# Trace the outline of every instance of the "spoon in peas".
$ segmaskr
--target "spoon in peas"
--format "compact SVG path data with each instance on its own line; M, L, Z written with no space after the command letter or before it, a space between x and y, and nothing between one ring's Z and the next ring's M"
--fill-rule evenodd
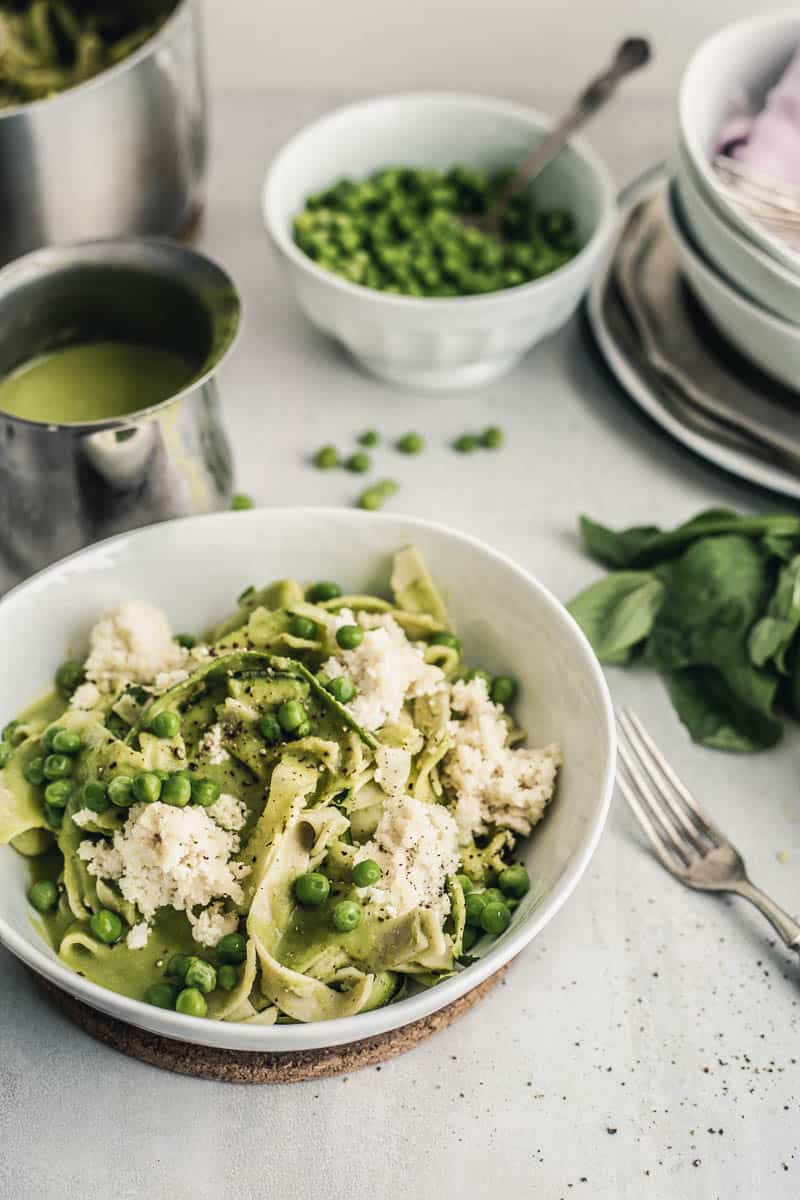
M475 216L460 215L461 223L501 237L502 220L510 200L529 185L560 152L567 144L571 136L599 111L614 94L622 78L646 65L651 57L651 46L646 38L632 37L624 40L618 47L610 66L584 89L564 116L532 151L508 179L485 213Z

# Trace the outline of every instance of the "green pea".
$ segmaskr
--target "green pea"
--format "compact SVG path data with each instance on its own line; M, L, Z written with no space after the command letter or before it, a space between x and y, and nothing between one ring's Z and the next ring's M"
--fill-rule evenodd
M337 467L340 461L339 454L336 448L331 445L324 445L313 456L313 464L318 468L322 470L329 470Z
M290 733L298 729L306 719L306 711L302 703L296 700L285 701L278 707L277 714L277 718L281 728L285 732Z
M347 676L342 676L333 679L328 686L329 693L341 704L347 704L353 699L356 693L355 685Z
M42 785L44 781L44 757L38 755L28 763L23 770L23 777L33 786L38 787Z
M238 493L233 495L231 502L231 509L234 511L242 511L251 509L255 507L255 501L251 496L245 493Z
M48 728L43 734L41 739L44 747L47 751L52 751L53 747L52 743L57 734L64 731L62 726L55 725Z
M235 966L230 964L225 964L219 967L217 974L217 978L218 986L224 990L229 991L233 990L236 986L238 982L238 973Z
M360 904L351 900L341 900L334 907L332 913L332 922L335 929L340 932L345 933L355 930L361 923L363 915L363 910Z
M147 988L144 998L146 1002L157 1007L171 1010L175 1008L176 992L176 988L172 985L166 982L157 982Z
M197 1017L204 1017L207 1012L207 1003L201 991L196 988L190 987L182 990L178 995L175 1004L176 1011L182 1014Z
M480 922L481 927L485 932L496 936L504 932L509 926L511 919L511 912L504 903L492 900L486 903L481 913Z
M181 728L181 719L177 712L171 710L167 710L157 714L153 719L150 726L151 732L160 739L171 739L177 736Z
M372 487L362 492L358 498L357 503L358 507L368 511L375 511L381 508L385 501L386 497L379 489Z
M300 724L294 732L294 737L297 739L307 738L311 733L311 723L307 720Z
M215 967L210 963L197 957L191 956L187 966L184 978L187 988L195 988L207 995L217 987L217 973Z
M145 772L135 778L133 784L133 792L136 800L145 803L153 803L159 800L162 788L162 781L153 772Z
M470 877L463 873L460 873L455 877L461 888L465 896L473 891L476 886Z
M197 638L191 634L185 633L179 633L174 636L174 641L183 648L189 650L193 648L197 645Z
M357 440L360 445L367 447L373 447L379 444L380 438L378 432L373 429L366 430L358 436Z
M477 929L471 926L465 926L463 933L462 944L462 949L465 953L472 949L475 944L478 940L480 935Z
M414 455L419 453L423 450L425 445L424 438L419 433L411 432L402 436L396 443L396 448L401 452L405 454Z
M326 672L318 671L315 676L316 680L321 687L327 689L331 681L331 678Z
M473 891L465 895L466 924L473 927L480 927L481 916L486 903L485 896L481 893Z
M75 660L67 660L59 667L55 675L55 684L58 691L67 696L72 695L85 680L85 673L83 664Z
M317 627L313 621L303 616L295 616L290 619L289 630L290 634L297 638L307 640L315 640L317 636Z
M113 777L106 788L108 797L114 807L125 808L130 807L134 802L133 779L129 776L120 774Z
M526 867L520 863L506 868L500 873L498 881L501 891L507 896L517 899L522 898L530 888L530 878Z
M517 694L518 688L517 682L511 677L505 676L498 676L493 679L490 690L490 695L493 703L505 705L512 703Z
M347 650L353 650L360 646L364 638L364 630L358 625L346 625L339 628L336 633L336 641L340 648Z
M345 462L346 469L353 473L365 473L370 470L372 464L369 455L364 452L356 452L347 458Z
M182 981L185 979L186 972L190 959L189 955L181 954L177 954L171 957L167 965L167 974L176 978Z
M365 859L358 863L353 867L351 877L354 884L358 887L366 887L374 885L381 878L382 872L378 863L371 859Z
M485 429L480 437L480 442L483 447L489 449L496 449L503 445L504 435L502 428L491 426Z
M74 765L72 760L69 756L61 754L50 754L45 758L43 767L44 777L49 780L63 779L71 775Z
M83 785L82 792L82 804L91 811L98 814L105 812L110 807L110 801L107 795L105 786L100 781L92 780L87 782Z
M181 808L186 806L190 801L192 796L192 784L189 778L176 773L162 784L161 798L162 802L172 806Z
M221 786L214 780L206 778L195 778L191 784L191 795L192 803L204 808L208 808L215 804L219 798L221 793Z
M342 590L337 583L327 581L323 581L315 584L309 588L307 595L308 600L314 603L323 603L337 598L342 595Z
M63 823L64 813L62 809L53 807L45 803L44 808L45 817L49 827L52 829L57 830L61 828Z
M433 635L430 640L430 645L445 646L460 652L461 646L460 639L455 635L446 631L442 631Z
M58 779L48 784L44 791L45 802L52 808L57 809L64 809L67 805L72 795L72 785L68 780L62 779Z
M58 901L58 891L55 883L46 879L35 881L28 890L28 898L31 905L40 913L45 913L55 908Z
M163 769L156 768L151 771L163 784L166 780L170 778L171 774L170 772Z
M93 914L90 920L90 929L93 935L100 941L106 944L112 944L120 938L122 931L122 921L116 913L106 909L101 909Z
M12 747L8 742L0 740L0 769L6 765L10 758L12 751Z
M78 753L82 747L81 737L75 732L67 729L60 729L53 737L51 742L52 750L60 754L73 755Z
M490 674L483 669L477 668L468 672L466 677L467 681L481 680L487 685L487 692L491 684L492 680Z
M505 903L506 898L503 892L499 888L493 887L489 887L484 890L483 895L485 903L494 902Z
M471 434L465 434L458 437L453 444L453 448L460 453L471 453L478 448L479 443L478 438Z
M324 903L328 898L330 891L330 883L326 876L318 872L310 872L296 878L293 887L294 894L300 905L316 907Z
M259 733L266 742L270 744L274 744L281 741L283 735L281 727L276 717L271 714L266 714L259 719L256 726Z
M247 942L246 938L242 933L234 932L223 936L217 944L216 951L220 962L237 965L245 962Z
M13 747L19 744L21 740L24 740L24 735L19 728L20 722L16 719L7 723L3 729L0 737L4 742L8 742Z

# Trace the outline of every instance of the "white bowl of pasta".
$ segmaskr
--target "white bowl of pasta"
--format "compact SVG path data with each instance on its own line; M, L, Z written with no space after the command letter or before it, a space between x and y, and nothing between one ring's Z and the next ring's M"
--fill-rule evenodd
M26 965L68 993L118 1019L171 1038L232 1050L295 1051L358 1041L420 1019L468 992L515 956L552 918L578 882L600 838L614 782L614 725L607 687L590 647L566 610L528 573L486 545L438 525L401 516L314 508L262 510L191 518L136 531L83 550L19 586L0 602L4 671L0 684L0 717L7 723L0 754L0 941ZM55 698L42 700L63 660ZM203 635L174 641L171 630Z

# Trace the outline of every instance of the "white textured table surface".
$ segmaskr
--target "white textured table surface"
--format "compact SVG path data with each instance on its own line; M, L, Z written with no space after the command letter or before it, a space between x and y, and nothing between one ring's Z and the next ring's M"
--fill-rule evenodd
M13 958L0 951L0 1199L11 1200L84 1197L225 1200L415 1196L420 1200L514 1196L611 1200L779 1200L800 1195L800 969L772 941L764 924L743 907L683 891L646 854L625 810L617 802L598 853L572 900L512 968L506 982L462 1022L415 1051L378 1069L321 1083L276 1087L218 1085L164 1074L107 1050L70 1026ZM284 137L331 102L331 98L219 97L215 117L215 155L204 243L238 277L247 307L243 339L224 377L227 417L237 455L239 485L263 503L350 503L359 485L351 476L308 470L308 449L375 425L388 435L419 428L429 436L428 453L387 467L403 484L394 506L465 529L511 554L565 599L597 573L576 545L575 520L581 510L612 523L675 522L712 503L756 509L772 502L688 456L643 419L604 373L579 321L533 352L515 373L484 391L443 399L404 395L358 374L337 350L308 328L286 296L260 227L258 196L263 165ZM691 746L655 676L616 671L609 676L615 698L634 704L670 757L745 851L753 876L789 908L800 907L800 809L796 767L800 738L760 757L732 758ZM669 149L673 118L667 102L646 109L621 108L598 123L594 140L622 181ZM502 423L509 439L502 453L461 459L445 447L453 434Z

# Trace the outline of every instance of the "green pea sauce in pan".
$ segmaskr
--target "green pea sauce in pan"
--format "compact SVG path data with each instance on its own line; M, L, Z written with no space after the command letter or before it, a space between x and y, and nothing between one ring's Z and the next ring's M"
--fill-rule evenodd
M196 373L195 365L178 353L159 347L137 343L105 341L66 347L28 361L0 381L0 412L31 421L54 424L77 424L121 417L147 408L169 398L188 384Z

